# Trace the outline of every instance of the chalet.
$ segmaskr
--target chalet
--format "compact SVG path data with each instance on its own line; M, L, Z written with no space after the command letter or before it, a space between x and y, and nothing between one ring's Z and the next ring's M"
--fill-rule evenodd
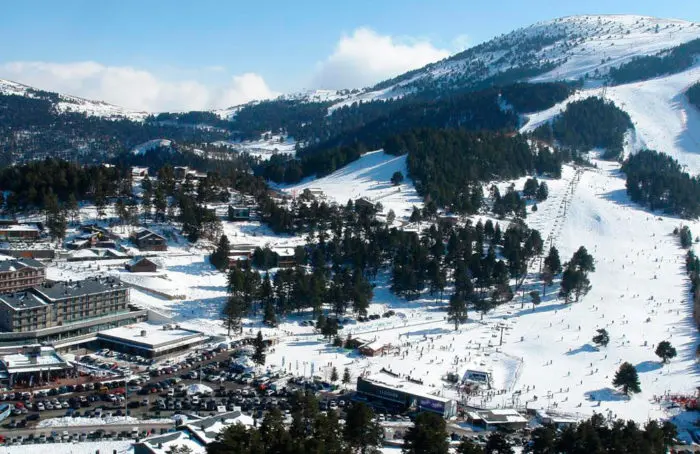
M36 241L40 236L40 228L34 224L9 224L0 226L0 240L9 241Z
M362 197L363 198L356 199L354 203L356 208L375 209L375 204L366 198Z
M325 200L326 196L323 190L319 188L308 188L303 190L302 195L307 196L312 199L319 200Z
M251 207L228 205L228 221L246 221L250 220L251 214Z
M376 356L380 356L387 352L391 349L391 345L376 340L359 346L358 350L363 356L372 357Z
M173 174L176 179L180 180L184 180L190 171L190 169L186 166L175 166L173 169Z
M131 173L132 177L147 177L148 175L148 171L149 171L148 167L144 167L132 166L131 169Z
M285 268L294 267L296 264L296 257L295 252L293 248L276 248L272 250L277 256L277 266L281 268Z
M153 272L157 271L157 264L147 258L143 257L136 257L125 265L125 269L132 273L145 272Z
M167 242L166 238L158 234L147 229L142 229L131 236L132 240L139 249L145 251L163 251L167 250Z
M228 259L228 268L233 268L248 269L250 262L250 258L246 255L230 255Z
M443 223L451 225L457 225L459 221L459 216L458 216L454 214L443 214L438 216L438 221L439 223Z
M231 245L229 255L229 267L247 267L249 262L252 258L255 250L257 246L253 244L248 244L240 243Z

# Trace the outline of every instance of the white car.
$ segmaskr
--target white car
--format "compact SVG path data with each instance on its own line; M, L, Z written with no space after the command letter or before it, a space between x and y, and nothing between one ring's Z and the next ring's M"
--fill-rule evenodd
M43 403L42 402L38 402L37 404L36 402L36 407L37 411L45 411L45 407Z

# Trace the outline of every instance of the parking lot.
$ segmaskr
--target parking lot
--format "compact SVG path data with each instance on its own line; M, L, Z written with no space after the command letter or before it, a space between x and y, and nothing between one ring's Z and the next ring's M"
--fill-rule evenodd
M158 366L139 364L141 372L126 379L109 379L104 381L62 386L38 391L0 394L0 399L15 406L11 416L3 422L6 443L52 442L124 437L137 438L174 427L174 420L165 419L180 414L192 414L202 416L239 409L250 417L261 418L272 408L279 408L289 419L291 410L289 398L295 391L307 389L317 392L321 398L321 410L334 409L342 410L349 402L348 398L329 398L330 384L290 377L275 373L255 377L239 364L250 350L243 347L233 350L217 348L196 352ZM119 359L112 356L89 355L79 358L80 363L99 368L113 358ZM70 418L76 420L65 423L64 427L38 427L41 421L52 418ZM142 429L132 430L139 423L115 419L120 416L130 416L139 421L148 421ZM151 422L157 419L164 419L158 425ZM80 418L90 418L89 424ZM120 426L125 426L124 430L118 430Z

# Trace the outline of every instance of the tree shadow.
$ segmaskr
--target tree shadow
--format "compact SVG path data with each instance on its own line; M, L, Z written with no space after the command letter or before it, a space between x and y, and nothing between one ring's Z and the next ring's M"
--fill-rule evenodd
M663 366L663 364L657 361L643 361L635 366L635 368L639 373L650 372L661 369Z
M607 402L622 401L629 400L630 397L614 389L610 388L602 388L600 389L586 392L584 395L589 399L593 401L602 401Z
M575 349L570 351L565 354L570 355L575 355L581 353L588 353L597 352L600 350L594 346L589 344L590 343L587 343Z

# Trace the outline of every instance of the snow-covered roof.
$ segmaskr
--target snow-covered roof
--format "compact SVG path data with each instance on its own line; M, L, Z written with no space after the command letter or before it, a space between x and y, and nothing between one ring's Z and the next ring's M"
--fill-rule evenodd
M479 410L468 412L469 418L482 420L489 425L516 423L526 423L529 421L514 409L495 409L491 410Z
M43 370L59 370L71 367L64 358L63 358L50 347L40 347L39 351L30 354L18 353L1 357L0 362L7 371L9 373L29 372Z
M133 324L110 329L99 333L99 336L113 342L122 343L126 345L136 345L142 348L150 349L156 352L184 345L199 343L209 338L200 332L167 325L162 325L145 322L141 322Z
M436 401L447 402L454 400L452 399L436 395L430 392L436 392L428 387L385 373L379 373L362 379L376 385L383 386L402 391L416 397L431 399Z

